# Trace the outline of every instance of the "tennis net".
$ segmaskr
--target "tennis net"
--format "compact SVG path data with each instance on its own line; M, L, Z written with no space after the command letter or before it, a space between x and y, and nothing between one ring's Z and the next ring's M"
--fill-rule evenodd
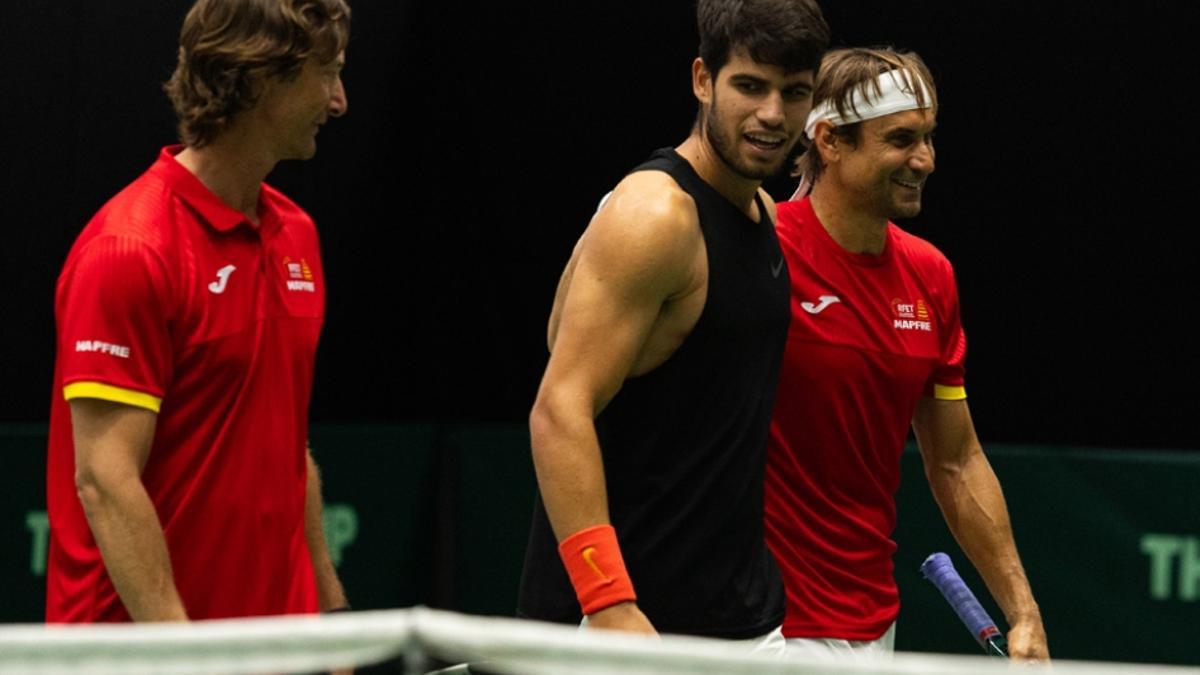
M727 642L692 637L665 636L661 639L503 618L471 616L417 607L408 609L345 613L321 616L279 617L194 622L187 624L99 625L81 626L10 625L0 627L0 675L107 675L111 674L226 675L261 673L308 673L395 660L395 672L424 673L446 663L470 663L471 672L530 675L573 673L636 675L684 673L716 673L900 675L956 675L1012 672L1012 663L987 657L899 653L889 663L830 663L750 655ZM1200 675L1200 668L1089 662L1054 661L1054 675ZM1023 673L1051 672L1047 667L1020 668Z

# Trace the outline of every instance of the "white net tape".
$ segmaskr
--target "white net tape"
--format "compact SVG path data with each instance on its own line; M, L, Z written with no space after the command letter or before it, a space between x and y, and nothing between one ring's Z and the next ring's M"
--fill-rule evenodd
M501 618L476 617L419 608L312 617L284 617L197 622L189 624L66 626L18 625L0 627L0 675L71 675L146 674L189 675L311 672L355 665L367 665L402 655L410 673L424 672L430 656L450 662L482 663L489 672L528 675L575 673L581 674L760 673L764 674L949 675L1013 672L1013 663L984 657L899 653L888 663L870 664L780 660L746 654L727 642L670 635L658 640L629 635ZM1085 662L1056 661L1051 668L1019 666L1020 673L1053 672L1057 675L1200 675L1200 668Z

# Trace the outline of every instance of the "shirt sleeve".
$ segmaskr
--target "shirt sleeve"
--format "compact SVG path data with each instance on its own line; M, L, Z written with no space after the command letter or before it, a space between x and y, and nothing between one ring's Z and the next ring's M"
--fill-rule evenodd
M56 300L60 382L64 398L97 398L136 406L158 412L172 373L171 343L169 325L169 282L162 260L150 246L136 239L117 236L100 236L88 242L70 258L59 281Z
M926 386L925 394L940 400L966 400L965 379L966 338L962 325L957 287L952 268L947 260L944 264L942 287L942 306L938 309L940 345L941 351L939 362Z

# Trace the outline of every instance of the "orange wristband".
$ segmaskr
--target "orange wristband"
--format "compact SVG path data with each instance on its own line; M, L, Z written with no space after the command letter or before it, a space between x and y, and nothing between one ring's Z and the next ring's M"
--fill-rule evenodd
M636 595L624 564L614 529L611 525L596 525L576 532L562 541L559 546L559 552L575 590L584 615L589 615L621 602L636 600Z

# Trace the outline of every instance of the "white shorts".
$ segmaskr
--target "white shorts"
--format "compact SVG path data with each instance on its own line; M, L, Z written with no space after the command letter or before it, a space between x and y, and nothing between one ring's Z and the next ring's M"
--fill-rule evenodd
M759 637L742 640L734 640L730 642L747 647L750 654L770 656L781 660L787 655L787 642L782 633L782 627L778 627L772 631Z
M894 622L882 636L874 640L852 640L829 638L786 638L787 656L820 661L850 661L867 663L889 661L894 653L894 646L896 626Z

